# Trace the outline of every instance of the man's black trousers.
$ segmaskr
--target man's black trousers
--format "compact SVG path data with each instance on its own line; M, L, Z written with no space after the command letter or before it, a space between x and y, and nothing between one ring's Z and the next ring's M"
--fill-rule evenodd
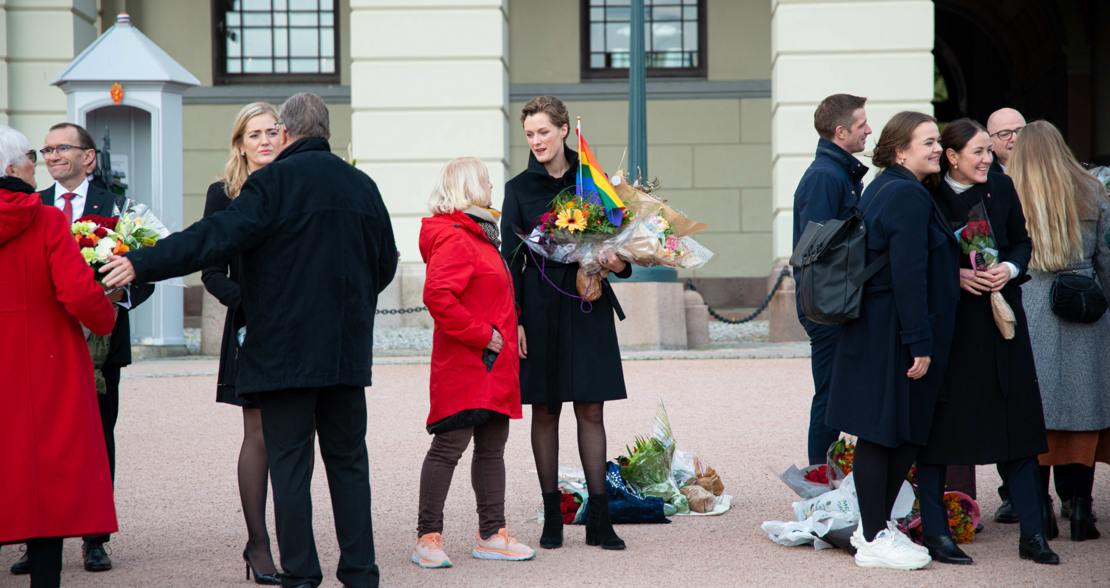
M97 398L112 481L114 486L114 477L116 468L114 428L118 419L119 409L119 390L122 365L104 365L101 370L105 378L106 384L106 394L98 394ZM111 539L109 534L95 537L86 537L85 541L107 542Z
M319 439L320 449L328 480L340 554L337 577L343 584L352 588L376 588L379 583L379 571L376 565L371 520L371 493L368 475L368 457L365 439L367 432L367 408L364 388L339 385L321 388L280 390L260 393L261 417L274 495L276 528L282 569L286 572L281 584L287 588L308 584L315 588L323 581L313 533L310 486L314 454L314 430Z

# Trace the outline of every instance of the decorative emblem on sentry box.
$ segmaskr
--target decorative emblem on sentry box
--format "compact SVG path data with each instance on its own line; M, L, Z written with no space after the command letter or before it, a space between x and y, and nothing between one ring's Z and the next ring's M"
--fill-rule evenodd
M123 89L121 85L117 82L112 85L110 89L110 95L114 103L118 105L121 103L123 96Z

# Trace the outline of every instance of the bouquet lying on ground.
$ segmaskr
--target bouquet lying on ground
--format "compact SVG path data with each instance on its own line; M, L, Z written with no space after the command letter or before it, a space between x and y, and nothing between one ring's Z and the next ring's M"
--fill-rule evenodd
M1000 265L996 242L982 201L971 208L967 224L956 232L962 253L970 259L972 269L976 271L987 271ZM1005 340L1010 340L1015 336L1016 318L1012 309L999 292L991 292L990 297L993 316L996 324Z
M952 491L944 493L943 502L947 510L950 535L955 543L971 543L975 538L975 531L980 519L980 510L975 500L962 492ZM921 543L922 532L920 510L916 508L899 524L900 530L916 542Z
M827 466L826 475L828 480L832 487L837 488L841 483L853 470L855 444L849 441L844 437L842 437L831 445L827 453Z

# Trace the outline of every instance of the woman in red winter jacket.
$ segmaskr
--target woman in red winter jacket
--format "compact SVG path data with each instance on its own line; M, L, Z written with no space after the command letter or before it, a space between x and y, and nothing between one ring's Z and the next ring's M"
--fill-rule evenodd
M508 437L509 420L522 418L519 382L519 362L516 337L517 311L510 274L499 252L500 242L497 221L500 213L490 208L492 188L485 165L470 157L453 160L444 166L428 205L433 217L423 219L419 242L420 252L427 266L423 299L434 321L430 385L430 411L426 428L434 437L421 471L417 543L411 560L426 569L452 566L443 548L443 509L455 466L473 437L474 447L471 475L478 508L479 526L473 553L474 558L517 561L534 558L535 551L508 536L504 514L505 486L504 448Z

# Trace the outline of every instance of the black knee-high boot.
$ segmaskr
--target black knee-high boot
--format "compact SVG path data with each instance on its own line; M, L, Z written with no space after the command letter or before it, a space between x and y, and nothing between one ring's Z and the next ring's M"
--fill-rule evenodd
M588 512L586 526L586 541L587 545L595 546L600 545L603 549L616 550L626 549L625 542L617 536L610 520L608 504L608 494L590 494L588 500Z
M553 549L561 547L563 543L563 520L561 510L561 492L542 493L544 508L544 525L540 540L540 547L547 549Z

